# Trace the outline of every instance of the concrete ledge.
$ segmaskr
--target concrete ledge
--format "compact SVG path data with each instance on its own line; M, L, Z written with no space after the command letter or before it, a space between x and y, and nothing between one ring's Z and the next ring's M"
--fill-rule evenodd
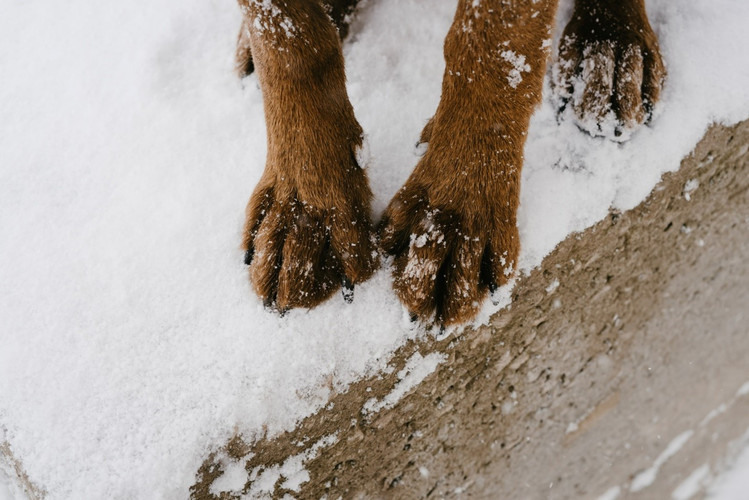
M191 491L194 498L236 498L239 492L216 494L224 468L246 469L248 479L240 493L256 497L264 491L276 499L288 493L298 498L439 498L460 494L472 498L597 498L607 492L610 498L668 498L695 471L705 477L718 470L732 443L749 427L749 334L749 121L733 127L713 126L678 172L667 175L646 201L626 214L611 213L609 218L561 243L539 268L517 284L511 308L499 313L490 326L437 342L405 345L394 357L390 373L354 384L346 393L335 396L327 408L301 422L295 431L249 445L237 437L202 466ZM417 351L422 356L440 352L447 360L390 408L368 414L364 409L369 400L380 401L397 386L400 372Z

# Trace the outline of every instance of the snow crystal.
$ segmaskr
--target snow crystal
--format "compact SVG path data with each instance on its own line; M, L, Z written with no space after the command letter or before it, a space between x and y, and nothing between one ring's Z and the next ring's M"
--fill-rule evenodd
M278 6L274 4L272 0L251 0L260 7L262 13L254 18L253 23L253 27L259 32L268 31L274 34L277 26L282 30L287 38L293 38L296 31L296 27L288 16L282 16L282 13Z
M507 80L512 88L516 88L522 81L522 72L530 72L531 68L529 64L526 61L525 55L519 55L511 50L505 50L500 53L500 55L503 59L511 64L513 67L507 76Z

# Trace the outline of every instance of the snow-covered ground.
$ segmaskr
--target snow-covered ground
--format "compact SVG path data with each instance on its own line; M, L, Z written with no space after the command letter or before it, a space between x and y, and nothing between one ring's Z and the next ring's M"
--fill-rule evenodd
M749 496L749 430L744 437L745 447L733 464L723 473L713 480L708 490L707 500L746 500Z
M202 458L236 431L251 437L282 431L326 403L328 396L356 379L384 368L391 353L408 339L428 334L412 327L391 290L387 268L357 290L354 303L347 306L339 295L313 311L293 311L283 318L266 311L250 290L239 244L244 206L264 166L265 142L261 96L254 76L238 82L233 73L233 51L241 14L232 0L155 0L140 3L75 0L61 3L0 0L0 326L0 430L34 482L47 488L48 498L184 498ZM569 233L586 228L605 216L611 206L628 210L644 198L665 171L676 169L713 120L730 124L749 117L749 40L745 33L749 4L743 0L654 0L647 4L668 65L669 77L659 117L624 145L589 138L568 122L557 126L552 106L546 101L534 118L526 150L521 209L522 271L530 270ZM369 136L373 158L368 167L378 216L417 160L412 147L439 100L443 42L456 0L381 0L364 3L345 47L350 95L360 122ZM480 321L507 303L487 304Z
M0 500L15 500L14 494L11 491L11 486L9 482L9 478L0 474Z

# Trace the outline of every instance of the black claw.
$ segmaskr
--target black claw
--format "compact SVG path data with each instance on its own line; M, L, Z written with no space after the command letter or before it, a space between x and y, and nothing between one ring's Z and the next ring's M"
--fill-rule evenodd
M566 97L562 98L561 97L559 104L557 108L556 118L557 124L560 124L563 118L563 115L568 105L570 99Z
M492 281L491 281L488 286L489 290L489 297L493 305L498 305L500 301L499 297L495 297L495 293L498 289L499 288L496 282Z
M279 317L283 318L288 313L290 309L289 308L285 308L283 309L279 309Z
M416 323L418 319L418 315L414 313L411 313L410 315L410 319L411 323Z
M342 294L345 302L349 304L353 302L354 296L354 285L345 275L342 280Z
M255 249L251 248L245 252L244 257L244 264L250 266L254 255L254 250Z
M269 295L263 299L263 306L268 309L273 309L274 303L275 301L273 296Z
M653 107L652 103L648 100L645 100L643 103L645 114L644 124L648 125L651 121L653 116Z

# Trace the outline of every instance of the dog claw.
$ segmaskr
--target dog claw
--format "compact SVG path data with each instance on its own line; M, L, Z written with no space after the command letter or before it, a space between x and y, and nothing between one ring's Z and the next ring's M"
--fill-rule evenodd
M345 302L349 304L353 302L354 296L354 285L348 278L344 276L342 282L342 294Z
M273 308L275 301L274 297L269 295L263 299L263 306L267 309L273 309Z
M254 253L253 249L249 249L245 252L244 257L244 264L250 266L253 258Z
M499 297L495 297L495 293L498 289L499 288L496 282L491 281L488 286L489 294L489 298L494 306L499 305L500 301Z

